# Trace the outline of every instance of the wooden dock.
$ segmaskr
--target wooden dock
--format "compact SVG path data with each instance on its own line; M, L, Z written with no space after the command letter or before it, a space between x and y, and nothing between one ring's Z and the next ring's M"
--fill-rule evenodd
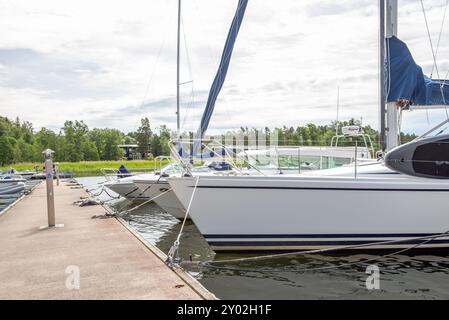
M0 216L0 299L195 299L215 299L214 295L209 292L198 282L182 270L172 270L164 264L164 254L148 243L121 220L115 218L95 219L91 217L104 215L106 211L102 206L78 207L72 203L87 195L83 189L75 189L62 182L60 186L55 188L56 224L64 224L63 228L40 230L41 226L47 225L46 201L45 183L41 183L33 192Z

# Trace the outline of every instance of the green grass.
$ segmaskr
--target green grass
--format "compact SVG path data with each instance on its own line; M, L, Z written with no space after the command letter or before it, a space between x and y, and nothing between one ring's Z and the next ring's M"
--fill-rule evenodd
M73 172L76 177L91 176L98 176L102 175L100 170L104 168L118 169L121 164L123 164L131 171L141 171L139 172L150 171L159 168L159 161L149 160L134 160L132 161L104 161L68 162L60 162L59 167L61 172ZM0 167L0 171L6 170L12 168L16 169L17 171L34 170L35 165L39 166L40 170L42 169L43 163L18 163L12 165ZM162 165L167 164L167 161L163 161Z

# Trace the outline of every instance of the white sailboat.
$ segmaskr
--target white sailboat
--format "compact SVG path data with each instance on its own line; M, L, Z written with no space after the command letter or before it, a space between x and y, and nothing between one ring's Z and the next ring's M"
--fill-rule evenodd
M171 190L167 190L168 186L167 177L174 174L182 174L182 169L176 164L172 163L154 173L134 176L107 183L106 182L105 186L126 198L132 200L148 200L152 199L164 210L175 217L182 219L185 215L185 209ZM224 50L227 53L223 55L216 78L213 83L207 106L203 118L207 115L211 116L214 103L224 81L231 56L234 41L237 36L244 13L246 8L247 0L240 0L238 7L229 32L230 37L234 39L226 42ZM176 87L177 97L177 134L181 132L180 123L180 39L181 15L181 0L178 0L178 22L177 45L177 83ZM224 169L208 163L200 167L191 168L191 170L198 174L205 174L209 172L216 172ZM185 150L177 148L176 153L184 151ZM206 122L202 119L201 126Z
M373 154L369 137L365 135L358 129L356 133L364 140L366 146L357 148L351 147L338 147L338 140L342 136L336 136L335 145L326 148L318 147L276 148L276 159L285 158L290 160L300 154L296 159L299 163L296 171L322 169L352 162L356 158L371 159ZM160 173L143 175L123 179L110 188L116 190L120 189L120 194L124 194L131 199L152 199L167 212L178 218L182 219L185 215L185 208L172 191L167 191L167 176L181 176L184 170L172 170L175 166L162 169ZM214 105L225 79L235 41L247 6L248 0L239 0L236 12L230 28L216 77L209 92L209 96L194 143L192 147L194 156L200 153L202 141L214 109ZM262 167L251 161L261 159L261 152L270 157L272 151L244 151L244 161L248 160L249 164L258 169L251 171L245 171L245 174L257 174L274 172L283 173L289 169L279 170L278 166L272 167ZM222 169L207 165L200 167L190 167L190 171L197 176L222 174ZM179 133L179 84L178 86L178 131ZM179 53L178 55L178 84L179 82ZM179 148L173 153L178 156ZM318 158L318 163L313 162Z
M449 181L406 176L379 164L327 170L309 175L229 176L170 177L169 182L178 198L189 211L189 215L214 251L290 251L342 247L371 243L370 249L386 249L405 248L420 242L419 249L440 248L449 248L449 236L419 242L417 238L445 234L449 229L449 215L446 208L449 189ZM399 43L394 36L385 41L385 15L388 25L394 24L390 10L398 3L393 0L380 0L380 98L381 116L385 117L385 104L395 92L401 95L403 91L391 90L388 98L385 90L384 63L386 41L390 47ZM401 97L413 100L417 92L410 92L414 95ZM419 84L413 84L410 88L415 90ZM413 61L406 53L404 57ZM381 131L385 132L385 122Z

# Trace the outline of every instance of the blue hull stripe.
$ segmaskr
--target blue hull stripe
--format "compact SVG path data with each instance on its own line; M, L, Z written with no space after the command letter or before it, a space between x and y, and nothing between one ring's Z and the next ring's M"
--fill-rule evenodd
M376 243L383 243L383 241L273 241L267 241L255 242L251 241L245 242L238 241L234 242L230 241L231 242L208 242L209 245L213 247L272 247L281 246L285 247L292 246L292 247L297 246L346 246L367 244ZM449 244L449 240L433 240L424 242L425 240L406 240L402 242L397 242L393 244L382 244L386 246L390 245L405 245L420 244L422 243L426 245L433 244Z
M449 192L449 189L412 189L378 188L346 188L316 187L270 187L248 186L211 186L204 185L196 187L199 189L242 189L265 190L316 190L339 191L367 191L384 192L388 191L403 192ZM194 188L193 184L191 187L189 188Z
M331 238L408 238L429 237L439 235L442 233L408 233L406 234L283 234L279 235L263 234L238 234L228 235L224 234L222 235L218 234L210 235L204 235L204 238L209 239L275 239L298 238L302 239Z

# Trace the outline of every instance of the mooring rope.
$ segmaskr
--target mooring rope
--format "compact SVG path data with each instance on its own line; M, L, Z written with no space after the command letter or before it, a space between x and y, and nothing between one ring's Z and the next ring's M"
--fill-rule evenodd
M288 272L302 272L321 271L335 269L378 261L387 258L415 249L430 242L435 239L449 236L449 230L441 234L425 237L420 237L408 239L379 242L357 245L315 250L303 251L287 253L252 257L228 260L224 260L199 262L198 266L211 269L231 271L242 272L256 272L265 273ZM292 256L318 254L334 252L343 250L360 249L378 245L398 244L407 241L422 241L422 242L392 253L373 258L351 263L346 263L335 266L312 268L306 268L293 270L285 268L279 269L255 269L221 266L221 264L239 263L246 262L252 262L264 260L275 259Z
M107 187L103 184L102 184L100 192L99 192L96 194L92 194L92 191L95 190L99 189L101 187L99 187L95 189L91 189L93 190L86 189L87 192L90 193L90 198L96 198L100 196L101 194L106 193L106 195L110 197L112 199L109 199L102 202L106 202L119 199L121 198L120 194L119 196L114 196L110 194L107 190Z
M116 197L112 196L107 190L107 187L103 186L103 190L105 194L106 192L106 196L107 194L111 199L105 201L117 200L121 198L121 196L119 195Z
M189 202L181 227L179 232L177 238L168 252L166 262L168 266L173 267L179 266L180 259L178 254L179 252L179 248L181 236L182 236L184 227L190 212L191 205L193 201L197 188L200 177L198 176L197 176L193 191L190 199Z

